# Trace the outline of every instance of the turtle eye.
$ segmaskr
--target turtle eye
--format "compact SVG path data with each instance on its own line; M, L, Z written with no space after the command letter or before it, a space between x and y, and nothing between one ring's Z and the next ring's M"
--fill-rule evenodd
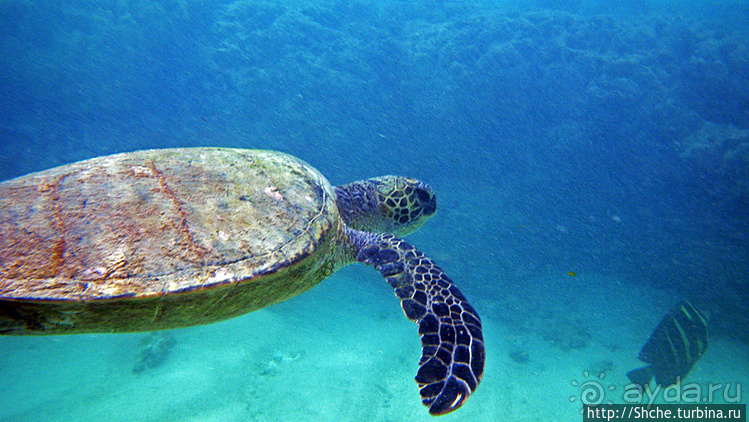
M416 198L417 198L424 214L429 215L433 214L436 210L436 198L430 190L425 189L421 188L417 188L415 191Z
M431 199L431 195L426 190L421 188L416 188L415 193L419 201L423 203L429 203Z

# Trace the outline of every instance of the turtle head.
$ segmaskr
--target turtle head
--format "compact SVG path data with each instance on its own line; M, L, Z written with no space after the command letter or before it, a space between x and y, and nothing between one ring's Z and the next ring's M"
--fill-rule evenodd
M416 230L436 212L436 197L432 188L424 182L411 178L399 176L384 176L355 182L335 188L339 210L344 221L349 227L359 230L390 233L403 236Z
M417 229L436 212L436 197L431 187L425 183L412 178L397 176L385 176L373 179L377 185L378 201L378 208L383 219L389 222L393 228L390 232L399 235L405 235Z

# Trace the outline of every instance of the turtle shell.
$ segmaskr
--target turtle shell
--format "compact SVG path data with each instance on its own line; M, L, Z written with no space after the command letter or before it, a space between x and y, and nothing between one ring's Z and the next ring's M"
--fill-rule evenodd
M304 292L335 271L344 231L330 183L316 170L297 158L278 152L240 149L193 148L140 151L96 158L40 172L0 183L0 334L54 334L84 332L118 332L154 330L214 322L263 308Z

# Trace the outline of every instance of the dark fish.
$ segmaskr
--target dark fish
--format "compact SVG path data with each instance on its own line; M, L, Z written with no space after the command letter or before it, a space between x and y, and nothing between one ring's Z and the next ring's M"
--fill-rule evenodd
M630 371L627 375L631 382L646 387L655 376L656 384L666 387L677 383L677 377L684 378L707 349L707 318L697 309L688 302L684 301L674 306L662 320L640 352L638 359L650 365Z

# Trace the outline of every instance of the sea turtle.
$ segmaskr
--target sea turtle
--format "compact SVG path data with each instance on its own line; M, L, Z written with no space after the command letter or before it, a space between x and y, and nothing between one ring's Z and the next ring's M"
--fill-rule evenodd
M416 229L437 210L433 189L421 182L407 177L385 176L334 187L312 166L287 154L270 151L215 148L186 148L139 151L95 158L43 171L0 183L0 334L18 335L150 331L214 322L241 315L283 301L306 291L338 269L354 261L373 265L394 289L406 316L418 324L423 349L416 378L423 402L435 416L458 409L481 381L485 356L480 318L452 281L432 260L399 237Z

